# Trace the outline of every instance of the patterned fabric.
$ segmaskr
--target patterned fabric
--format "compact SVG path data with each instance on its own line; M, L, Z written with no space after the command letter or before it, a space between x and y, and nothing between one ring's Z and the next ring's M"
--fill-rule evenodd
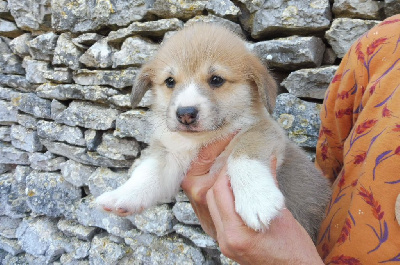
M396 199L400 192L400 15L396 15L379 24L357 40L343 59L326 93L321 115L321 126L317 149L316 164L332 182L333 195L326 211L326 218L321 226L317 247L320 254L326 264L377 264L381 263L400 264L400 226L395 217L395 207Z

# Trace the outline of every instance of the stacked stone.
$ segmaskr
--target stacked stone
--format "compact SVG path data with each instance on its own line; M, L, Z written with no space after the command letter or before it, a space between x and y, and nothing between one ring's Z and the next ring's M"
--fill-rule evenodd
M339 62L353 41L384 18L400 12L399 1L345 0L334 0L332 8L329 0L300 1L294 0L261 1L229 0L217 1L109 0L0 0L0 264L233 264L230 260L220 254L217 244L201 230L199 223L185 195L180 192L172 202L152 208L132 217L122 218L102 212L94 205L94 198L104 192L117 187L128 178L129 168L148 142L150 135L146 115L153 100L148 92L135 110L131 110L129 96L133 81L141 65L147 61L157 49L160 42L175 31L199 21L223 24L249 41L248 47L268 65L281 85L274 117L287 131L290 138L301 146L313 151L318 134L320 103Z

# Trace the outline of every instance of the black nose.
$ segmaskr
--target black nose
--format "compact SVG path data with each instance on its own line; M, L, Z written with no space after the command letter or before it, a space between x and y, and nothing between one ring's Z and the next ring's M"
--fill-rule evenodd
M180 123L185 125L189 125L193 123L197 120L198 110L197 108L193 107L179 107L176 112L176 116L178 120Z

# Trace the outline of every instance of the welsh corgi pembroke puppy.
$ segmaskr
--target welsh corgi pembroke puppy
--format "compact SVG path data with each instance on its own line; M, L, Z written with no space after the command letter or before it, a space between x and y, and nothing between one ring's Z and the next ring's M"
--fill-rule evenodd
M255 55L248 50L243 40L230 31L220 26L209 24L195 24L176 33L162 44L157 54L143 66L135 81L131 96L132 107L137 105L147 90L151 89L154 96L150 119L153 129L150 145L139 160L133 164L129 180L117 189L104 193L96 199L98 205L107 211L123 216L134 214L159 203L171 201L179 190L181 182L201 147L208 145L219 139L236 134L222 154L216 160L210 172L216 172L226 164L235 200L235 209L247 225L254 230L267 229L271 220L278 215L282 207L287 207L298 221L307 231L314 241L331 194L329 183L318 171L300 148L288 140L285 133L270 115L274 108L277 90L276 83L266 68ZM270 163L272 155L277 158L277 185L271 172Z

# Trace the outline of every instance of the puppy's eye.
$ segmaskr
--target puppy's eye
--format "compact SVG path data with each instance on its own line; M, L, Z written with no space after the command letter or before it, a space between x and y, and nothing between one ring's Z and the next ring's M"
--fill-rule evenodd
M215 75L213 75L209 80L209 85L212 87L217 88L223 85L225 81L222 77Z
M174 87L176 83L174 79L175 78L170 77L168 78L164 81L167 87L170 88L174 88Z

